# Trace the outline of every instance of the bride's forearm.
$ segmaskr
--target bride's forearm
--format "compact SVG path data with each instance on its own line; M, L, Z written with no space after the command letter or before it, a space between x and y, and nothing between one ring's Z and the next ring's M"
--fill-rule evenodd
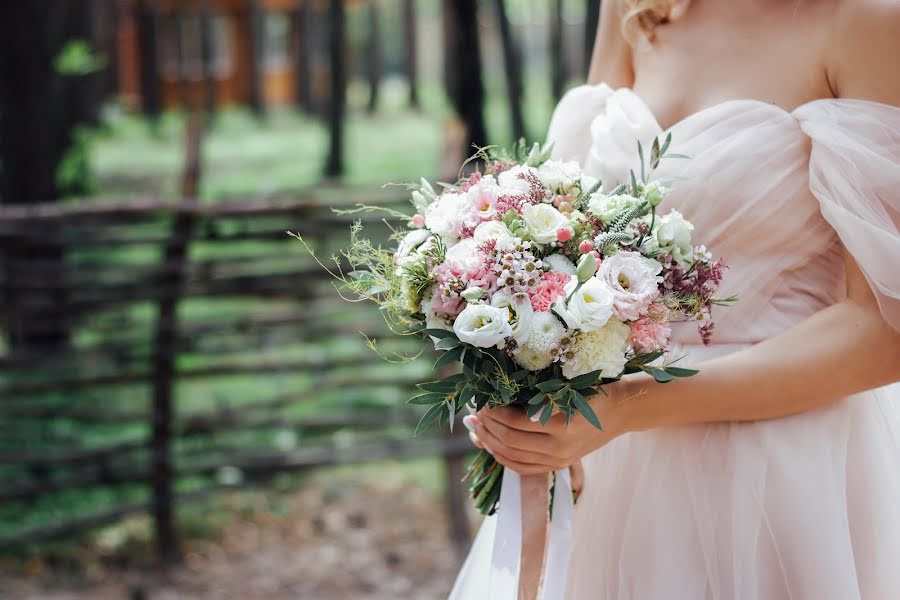
M883 321L876 307L847 300L823 310L780 335L741 351L697 365L699 375L667 384L657 384L650 376L639 375L627 377L616 395L620 399L627 430L634 431L666 426L711 422L762 420L782 417L823 406L850 395L900 380L900 335Z

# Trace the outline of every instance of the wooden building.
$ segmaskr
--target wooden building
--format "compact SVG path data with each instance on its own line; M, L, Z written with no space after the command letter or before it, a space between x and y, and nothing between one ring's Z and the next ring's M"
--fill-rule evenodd
M311 105L315 90L327 87L327 56L321 56L315 51L323 46L322 29L312 21L325 10L326 0L120 0L117 8L116 45L119 93L126 106L151 112L176 106L249 105L260 110L267 106L281 106L296 103Z

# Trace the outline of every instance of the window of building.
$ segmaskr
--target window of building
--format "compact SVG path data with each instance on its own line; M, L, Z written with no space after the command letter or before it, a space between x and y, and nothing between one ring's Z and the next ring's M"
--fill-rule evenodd
M262 37L263 63L266 68L275 69L287 67L289 60L291 21L289 15L284 12L267 12L263 17Z

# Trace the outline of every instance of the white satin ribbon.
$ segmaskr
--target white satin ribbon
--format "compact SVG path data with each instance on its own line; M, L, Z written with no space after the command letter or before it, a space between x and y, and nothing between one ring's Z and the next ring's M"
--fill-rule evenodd
M522 543L521 485L519 476L510 469L504 469L501 494L499 502L492 557L489 596L490 600L517 600ZM569 471L564 469L556 472L556 484L553 501L544 577L540 596L541 600L564 600L566 578L572 544L574 509Z

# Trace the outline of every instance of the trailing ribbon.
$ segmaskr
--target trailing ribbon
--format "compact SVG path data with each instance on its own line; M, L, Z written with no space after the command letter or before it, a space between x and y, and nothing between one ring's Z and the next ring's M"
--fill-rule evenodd
M528 518L528 514L540 509L546 515L546 494L525 496L526 510L523 510L523 487L521 477L510 469L504 469L501 497L499 503L492 555L488 598L492 600L518 600L522 598L539 598L543 600L563 600L569 559L571 553L574 506L571 490L571 481L568 469L556 471L555 490L553 495L552 516L549 527L549 542L543 563L545 567L540 591L532 589L523 590L523 596L519 595L519 582L540 582L541 561L526 561L529 570L536 568L538 572L520 572L523 564L522 554L535 549L523 546L523 518ZM543 536L529 536L532 544L540 544L539 557L543 555ZM540 506L528 506L533 502L540 503Z

